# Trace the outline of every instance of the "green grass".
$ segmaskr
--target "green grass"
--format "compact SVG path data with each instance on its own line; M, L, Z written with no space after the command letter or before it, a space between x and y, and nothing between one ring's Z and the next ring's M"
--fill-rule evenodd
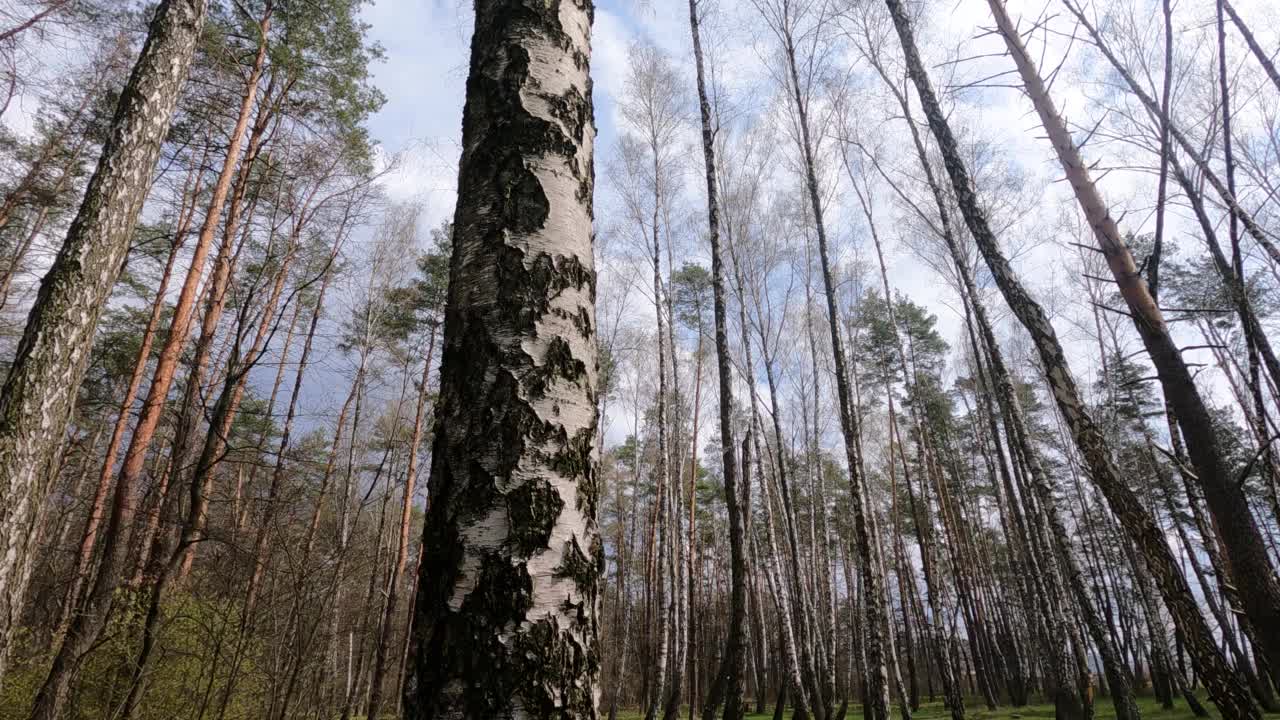
M966 719L979 720L1054 719L1054 709L1052 704L1034 704L1018 708L1002 707L990 712L980 700L970 699L966 701ZM1144 720L1192 720L1196 717L1180 699L1172 710L1162 710L1155 699L1141 696L1138 700ZM940 701L933 703L922 703L920 710L912 714L913 720L946 720L950 718L950 714ZM1099 697L1095 702L1095 720L1114 720L1115 714L1109 697ZM643 720L643 714L638 711L619 711L619 720ZM851 704L845 720L862 720L861 708ZM772 706L766 714L747 714L748 720L772 720ZM1202 697L1202 701L1214 719L1220 717L1211 703ZM1266 718L1280 718L1280 714L1265 714ZM688 718L687 707L682 714L682 718ZM899 718L895 707L895 720ZM784 717L790 720L790 712Z

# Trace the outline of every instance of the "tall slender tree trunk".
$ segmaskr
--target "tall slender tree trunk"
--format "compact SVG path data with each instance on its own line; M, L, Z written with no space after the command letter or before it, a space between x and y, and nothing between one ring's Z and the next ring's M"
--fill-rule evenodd
M696 636L696 581L695 567L697 552L697 534L696 499L698 472L698 461L697 448L699 440L699 426L703 367L704 335L700 324L696 357L694 383L695 383L690 450L688 489L688 506L685 575L687 604L686 611L686 654L689 671L689 698L690 720L696 717L699 692L699 682Z
M436 329L433 325L429 332L426 355L417 398L413 429L411 435L399 529L397 536L397 549L387 587L385 607L380 624L379 641L376 646L370 683L370 692L367 716L372 720L377 720L382 705L382 690L387 653L393 644L394 623L398 610L401 580L407 563L415 483L418 470L419 447L422 443L425 410L436 340Z
M321 519L335 471L339 450L343 440L347 417L357 400L366 370L367 356L362 353L361 361L348 393L337 415L334 436L329 449L317 494L312 507L312 512L305 531L300 554L299 567L308 569L310 559L314 552ZM285 644L295 650L286 666L284 674L286 678L283 698L273 698L267 713L268 720L288 717L289 708L298 689L303 659L303 648L310 634L301 628L306 582L306 573L300 573L294 586L291 609L284 634ZM323 309L322 302L317 302L313 312L310 334L317 325ZM353 421L353 436L357 427ZM323 292L317 300L323 301ZM358 406L356 412L358 422Z
M69 625L72 611L80 601L81 593L92 577L94 553L115 469L115 463L128 428L132 408L145 375L155 338L166 303L166 295L174 266L192 220L200 187L199 177L203 163L192 168L183 196L183 202L168 259L163 270L137 356L103 460L88 517L77 552L72 581L66 593L57 635L61 636Z
M890 703L886 653L883 634L887 625L884 609L884 592L872 529L858 436L858 420L853 402L836 298L836 287L830 263L827 239L806 102L801 89L794 39L788 26L783 34L791 90L797 111L807 194L818 240L818 251L824 284L842 433L846 452L854 525L854 544L858 554L867 614L863 640L870 686L868 693L870 720L888 720Z
M193 316L196 287L238 163L241 145L258 90L258 81L266 60L266 43L260 45L253 68L248 77L237 120L219 177L216 182L187 276L175 308L174 318L152 377L152 381L117 480L104 537L101 565L92 588L76 613L33 708L32 720L53 720L58 716L80 659L95 642L105 627L114 603L115 591L122 579L135 507L134 486L142 473L147 452L158 425Z
M916 398L917 379L909 368L895 313L893 292L889 281L881 243L872 208L872 199L869 186L865 192L858 186L851 169L845 164L872 236L887 312L887 320L892 332L897 357L909 398ZM926 434L917 412L918 403L913 402L908 410L922 453L932 452L926 448ZM897 684L901 695L903 720L910 720L910 706L899 677ZM892 428L896 433L896 420L891 387L886 386L886 395ZM892 484L896 485L896 475L893 465L893 452L891 448L889 464ZM990 708L994 710L994 698L988 694L987 701ZM956 567L957 585L959 590L961 569ZM889 646L893 647L891 635Z
M593 120L588 72L591 2L528 5L514 0L477 0L465 113L454 244L424 542L427 557L419 583L410 676L405 688L405 716L447 718L519 715L596 718L598 670L598 587L604 552L597 528L597 348L594 336L594 282L591 221Z
M972 310L985 345L988 364L984 368L977 338L972 338L978 375L983 378L990 371L991 381L989 387L1001 406L1007 422L1013 426L1010 445L1017 447L1030 472L1032 487L1049 527L1054 556L1044 560L1057 565L1051 572L1065 574L1065 587L1059 585L1055 592L1070 592L1102 659L1103 669L1108 679L1117 716L1121 720L1139 720L1140 714L1129 680L1089 597L1083 574L1071 549L1070 537L1062 520L1046 474L1037 453L1031 445L1024 415L990 323L979 296L966 260L952 242L952 254L961 277L967 304ZM1049 632L1062 632L1060 624ZM1065 704L1069 706L1074 704L1068 699Z
M1024 289L1004 257L977 198L965 163L920 59L909 20L899 0L885 0L905 53L909 75L919 94L926 117L940 149L961 212L1008 305L1031 335L1059 409L1070 427L1095 484L1103 491L1131 541L1139 548L1157 580L1165 600L1183 632L1197 670L1224 716L1258 719L1260 715L1243 683L1235 676L1219 650L1159 526L1120 477L1105 439L1086 411L1055 332L1042 308Z
M724 720L738 720L745 712L742 689L744 651L743 634L747 621L745 525L750 509L744 504L750 496L746 470L748 451L744 444L741 468L736 464L734 450L732 372L727 327L727 308L720 231L719 185L715 155L715 132L708 92L697 0L689 0L689 14L695 64L701 136L708 203L709 240L712 264L713 314L718 379L719 425L722 448L722 463L729 520L731 590L728 634L720 666L712 683L724 687ZM738 469L742 470L742 488L737 483Z
M655 468L656 481L654 526L657 537L653 562L653 578L657 586L656 639L657 647L654 657L655 677L646 706L645 720L656 720L667 696L674 650L672 644L674 613L674 587L668 587L667 571L676 541L668 500L672 483L667 435L669 426L667 370L668 346L662 299L663 291L661 276L660 218L662 203L659 145L656 139L652 139L654 206L652 220L652 287L654 295L656 354L658 362L658 385L655 404L655 422L657 429L657 456Z
M790 686L795 693L793 703L797 718L807 718L817 701L808 690L803 675L807 670L802 663L797 645L796 622L793 617L797 610L783 571L778 567L781 556L777 545L772 496L774 483L768 478L768 474L761 470L761 498L765 511L765 526L769 549L774 562L766 564L765 573L770 591L773 596L780 629L780 646L784 657L782 683ZM743 469L748 468L748 462L744 459ZM748 431L748 437L754 436Z
M1003 0L988 0L998 27L1017 66L1025 88L1037 112L1117 284L1158 375L1165 396L1176 413L1190 457L1223 540L1247 616L1264 639L1264 650L1271 665L1280 665L1280 583L1238 478L1234 477L1220 447L1213 421L1162 315L1108 209L1089 174L1084 161L1004 7ZM1231 214L1231 224L1234 229L1239 213ZM1233 176L1228 173L1228 190L1234 186ZM1251 315L1242 307L1242 316Z
M87 364L101 311L121 270L138 216L152 182L152 175L204 24L207 0L164 0L156 10L142 52L120 97L100 160L61 248L43 281L0 395L0 674L4 669L30 572L34 520L40 516L45 499L45 476L62 440Z
M208 513L209 489L215 468L222 456L248 380L248 373L262 356L293 256L292 243L279 269L270 295L265 301L262 316L250 348L241 351L241 330L237 330L231 359L210 413L209 428L191 476L186 518L181 531L180 539L160 568L149 591L149 606L141 631L143 643L133 663L133 679L121 715L121 720L130 720L141 699L147 667L158 640L158 626L162 601L189 550L202 535L203 525ZM232 653L230 673L222 692L223 712L235 686L243 648L242 638L254 610L256 588L251 581L245 603L242 607L238 640Z

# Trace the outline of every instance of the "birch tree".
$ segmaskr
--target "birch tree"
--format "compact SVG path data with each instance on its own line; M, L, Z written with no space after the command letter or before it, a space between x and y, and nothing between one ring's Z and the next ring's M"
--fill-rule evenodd
M596 528L597 483L596 406L597 348L594 338L591 157L594 134L589 80L591 4L555 3L531 7L506 0L476 2L450 284L443 336L442 366L423 549L431 559L420 578L405 707L408 717L546 716L595 718L598 693L598 579L604 551Z
M151 183L154 167L185 81L204 23L207 0L166 0L157 7L146 42L119 101L99 163L55 262L46 274L0 397L0 508L0 638L0 669L2 673L31 565L31 543L46 491L44 475L59 447L87 364L93 336L105 301L121 269L131 235Z

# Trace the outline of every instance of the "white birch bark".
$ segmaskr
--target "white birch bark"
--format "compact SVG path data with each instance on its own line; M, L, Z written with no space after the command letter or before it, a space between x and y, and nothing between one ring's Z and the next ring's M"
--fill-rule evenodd
M405 717L594 718L599 697L598 589L603 550L597 527L597 360L591 220L593 119L588 71L591 2L560 0L530 5L512 0L480 0L476 3L453 253L424 541L425 553L405 697Z

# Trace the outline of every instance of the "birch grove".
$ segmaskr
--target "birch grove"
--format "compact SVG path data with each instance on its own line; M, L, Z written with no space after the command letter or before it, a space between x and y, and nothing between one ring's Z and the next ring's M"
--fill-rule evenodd
M1280 283L1280 15L1259 0L696 0L415 3L408 0L0 0L0 717L45 720L504 718L923 720L930 718L1269 718L1280 712L1280 365L1273 340Z

